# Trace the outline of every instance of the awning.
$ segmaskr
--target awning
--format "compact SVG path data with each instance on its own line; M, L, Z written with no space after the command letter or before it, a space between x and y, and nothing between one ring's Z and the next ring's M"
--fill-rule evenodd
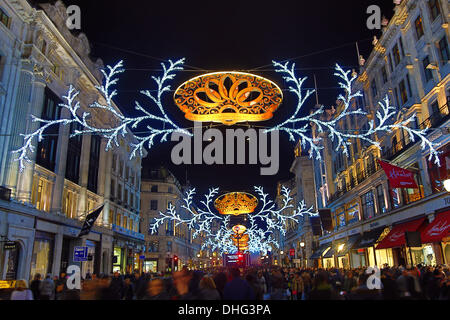
M385 228L380 228L378 229L372 230L363 234L363 235L359 240L354 246L353 249L358 249L369 248L375 245L379 239Z
M335 250L333 245L326 253L323 257L325 259L332 258L335 253Z
M335 252L337 252L337 256L339 257L344 256L352 249L361 236L360 235L356 235L351 237L346 241L342 242L338 242L336 246L334 247L336 248ZM339 250L342 245L344 246Z
M421 234L422 243L430 243L441 242L443 238L447 237L450 233L450 211L446 211L437 215L432 223L427 226Z
M383 249L399 247L403 246L406 242L405 237L405 232L416 232L426 219L424 216L423 218L417 219L406 223L400 224L394 227L391 231L375 249Z
M320 259L325 251L329 248L331 247L331 243L326 243L328 244L321 245L313 254L310 258L311 259Z

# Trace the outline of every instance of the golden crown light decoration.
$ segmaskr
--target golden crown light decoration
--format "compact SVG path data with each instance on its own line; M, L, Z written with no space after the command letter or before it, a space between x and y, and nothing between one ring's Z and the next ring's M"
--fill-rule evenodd
M271 119L283 100L282 90L273 82L262 77L252 74L236 72L219 72L204 75L194 78L184 83L175 91L174 98L175 103L185 114L186 119L199 122L212 122L221 123L228 126L243 122L257 122Z
M253 213L258 205L258 201L256 197L250 194L241 192L236 192L223 195L217 198L214 205L221 215L232 215L236 216Z

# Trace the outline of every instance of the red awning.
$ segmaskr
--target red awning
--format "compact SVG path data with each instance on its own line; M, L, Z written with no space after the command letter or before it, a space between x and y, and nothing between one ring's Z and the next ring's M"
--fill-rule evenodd
M438 214L433 222L427 226L421 234L422 243L428 243L441 242L443 238L450 234L450 211L449 211Z
M405 232L413 232L417 231L422 224L426 219L425 217L420 219L401 224L394 227L391 231L381 242L376 249L384 249L404 246L406 242L405 236Z

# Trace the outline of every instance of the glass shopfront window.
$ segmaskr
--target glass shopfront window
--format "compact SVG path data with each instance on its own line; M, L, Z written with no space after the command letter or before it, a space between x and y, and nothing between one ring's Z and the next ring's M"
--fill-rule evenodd
M394 261L393 256L392 249L382 249L380 250L375 250L376 258L378 267L381 267L386 264L391 267L394 266Z
M158 271L158 261L154 260L150 260L152 261L145 261L144 264L144 272L147 273L157 273Z
M408 248L407 256L409 261L411 254L410 256L409 250L411 250L413 262L414 265L422 264L423 265L432 266L436 265L436 257L433 249L431 245L423 245L422 248Z
M42 232L36 231L31 264L30 278L34 278L35 274L39 273L44 278L47 274L52 272L53 257L54 243L54 235Z
M113 272L121 272L122 268L123 257L122 256L122 248L118 247L114 247L114 258L115 262L113 264Z
M347 218L348 224L354 223L359 221L360 220L359 207L359 203L356 201L355 201L347 206Z

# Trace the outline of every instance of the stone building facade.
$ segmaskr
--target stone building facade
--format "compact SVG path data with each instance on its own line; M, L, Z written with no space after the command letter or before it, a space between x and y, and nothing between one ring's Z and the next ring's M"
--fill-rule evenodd
M62 1L33 8L26 0L0 1L0 58L0 117L2 122L0 140L0 184L11 196L0 200L0 234L3 239L17 242L17 250L0 250L0 275L2 279L29 279L36 273L57 275L73 263L74 246L88 246L90 261L81 263L82 273L111 273L114 253L113 243L118 236L127 238L123 246L133 247L133 253L139 254L144 248L143 235L139 234L139 214L140 160L130 161L124 155L130 140L122 140L120 148L110 152L105 152L106 141L99 136L89 135L73 138L68 137L76 127L62 126L47 131L43 141L35 144L36 151L22 173L11 152L21 147L24 139L19 135L39 128L31 120L30 114L49 120L69 116L68 111L59 106L71 83L80 92L79 99L82 111L87 111L90 104L97 99L102 99L96 86L101 84L102 78L100 70L103 66L102 60L91 61L89 43L83 32L76 36L66 28L67 13ZM114 176L113 157L119 157L127 163L120 168L127 177L132 173L134 177L124 182L123 189L134 195L121 204L112 199L111 182ZM77 238L86 215L102 204L105 208L88 237ZM89 109L95 126L108 126L112 119L97 110ZM116 225L118 211L128 218Z

